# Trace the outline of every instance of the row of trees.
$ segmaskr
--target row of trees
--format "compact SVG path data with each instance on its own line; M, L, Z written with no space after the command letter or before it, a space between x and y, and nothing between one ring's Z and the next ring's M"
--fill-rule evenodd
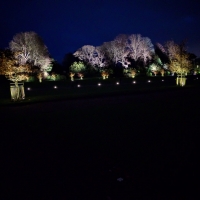
M95 68L96 67L106 67L112 64L116 65L119 64L126 68L130 65L130 61L128 60L133 59L136 63L138 60L142 60L145 63L152 58L153 53L154 55L154 50L153 45L148 37L143 37L139 34L133 35L135 34L133 34L129 36L124 34L118 36L112 41L103 43L101 46L95 47L91 45L86 45L77 50L73 55L81 60L82 60L88 63Z
M188 52L187 51L185 42L181 42L180 44L177 44L173 41L169 41L162 45L158 43L154 46L151 41L148 37L142 37L140 34L124 35L125 34L117 36L113 41L103 43L101 46L84 45L72 55L80 61L82 61L96 70L104 71L108 68L115 66L120 66L126 70L123 71L130 71L134 69L136 71L145 71L145 73L152 72L155 76L158 72L164 75L165 71L169 71L172 73L176 73L181 76L191 71L194 66L192 65L192 61L196 56ZM193 69L197 71L199 69Z
M192 60L195 56L187 52L185 43L177 44L173 41L169 41L162 45L158 43L154 46L148 37L143 37L139 34L128 35L122 34L117 36L113 41L105 42L100 46L96 47L91 45L85 45L72 54L75 62L71 63L69 69L71 80L76 73L82 79L84 75L84 71L89 69L95 71L100 71L104 79L108 77L111 72L120 66L124 74L129 74L129 76L134 77L139 70L142 71L152 72L156 75L159 71L163 75L166 70L170 71L173 73L177 73L181 78L192 69ZM51 58L47 48L42 39L36 32L26 32L22 33L19 33L15 35L9 44L9 48L0 52L0 74L5 75L7 78L15 83L16 88L18 88L18 81L28 80L29 76L35 74L36 74L41 83L43 78L47 78L53 66L53 62L57 66L52 58ZM61 69L59 73L63 73ZM197 67L195 70L198 71Z

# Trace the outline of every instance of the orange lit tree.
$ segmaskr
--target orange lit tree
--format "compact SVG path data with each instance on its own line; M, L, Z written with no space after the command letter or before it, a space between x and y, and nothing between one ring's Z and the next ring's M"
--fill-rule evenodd
M183 86L185 81L185 76L193 67L190 60L189 59L189 54L186 50L185 43L183 42L180 44L175 44L174 41L168 41L165 46L169 57L170 62L169 65L169 69L172 73L176 73L178 77L177 78L177 84L179 84Z
M19 87L18 82L28 80L29 76L30 73L34 73L34 72L36 69L29 64L21 65L18 63L18 61L13 54L13 53L8 50L7 50L0 52L0 74L3 75L9 80L13 82L14 82L15 86L13 90L11 90L11 96L13 100L17 100L25 97L24 89ZM21 97L20 95L21 93Z

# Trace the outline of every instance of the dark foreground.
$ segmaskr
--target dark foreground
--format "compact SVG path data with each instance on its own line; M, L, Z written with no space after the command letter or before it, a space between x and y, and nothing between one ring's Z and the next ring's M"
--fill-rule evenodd
M1 108L1 144L3 156L1 160L3 167L3 190L2 194L6 194L6 199L52 199L100 199L104 200L127 199L194 199L200 183L197 179L197 168L196 164L199 159L198 150L199 142L197 138L199 134L199 104L200 100L199 89L184 89L179 91L144 94L116 97L88 99L61 102L41 103L30 105Z

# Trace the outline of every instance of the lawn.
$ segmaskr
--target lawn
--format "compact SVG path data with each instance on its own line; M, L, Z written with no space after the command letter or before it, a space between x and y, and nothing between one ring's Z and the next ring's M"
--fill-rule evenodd
M114 199L118 200L143 199L194 199L198 187L196 183L198 179L197 175L198 169L197 163L198 159L198 143L199 117L198 108L200 99L199 88L192 87L187 89L171 90L150 92L134 93L127 95L107 96L103 98L82 98L70 99L57 102L53 101L44 103L30 104L23 106L7 106L1 107L1 145L3 154L1 164L5 178L1 179L5 188L7 199L14 194L17 200L24 196L28 199L68 199L72 200L83 199Z
M6 105L27 104L38 102L45 102L50 101L71 99L82 98L98 97L102 96L125 95L146 92L173 90L183 89L175 84L175 77L137 77L133 79L131 78L111 78L104 80L98 78L88 78L81 80L77 79L73 82L69 80L63 81L45 81L41 83L37 82L25 82L25 86L26 99L22 101L16 102L14 103L10 101L10 95L9 82L4 82L1 84L1 88L0 105ZM183 88L188 88L192 87L197 86L199 82L198 77L188 76L186 86Z

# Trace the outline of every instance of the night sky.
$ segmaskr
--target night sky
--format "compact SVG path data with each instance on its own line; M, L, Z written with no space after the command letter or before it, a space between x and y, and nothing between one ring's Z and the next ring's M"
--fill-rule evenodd
M172 39L178 43L187 38L187 43L188 49L191 53L195 53L199 58L200 54L200 5L198 1L170 0L27 0L5 0L0 6L1 31L0 32L0 48L6 48L15 34L27 31L34 31L42 37L52 57L61 63L66 53L73 52L84 45L91 45L98 46L105 42L113 40L118 34L140 34L144 37L149 37L154 45L157 41L162 44L167 41Z

